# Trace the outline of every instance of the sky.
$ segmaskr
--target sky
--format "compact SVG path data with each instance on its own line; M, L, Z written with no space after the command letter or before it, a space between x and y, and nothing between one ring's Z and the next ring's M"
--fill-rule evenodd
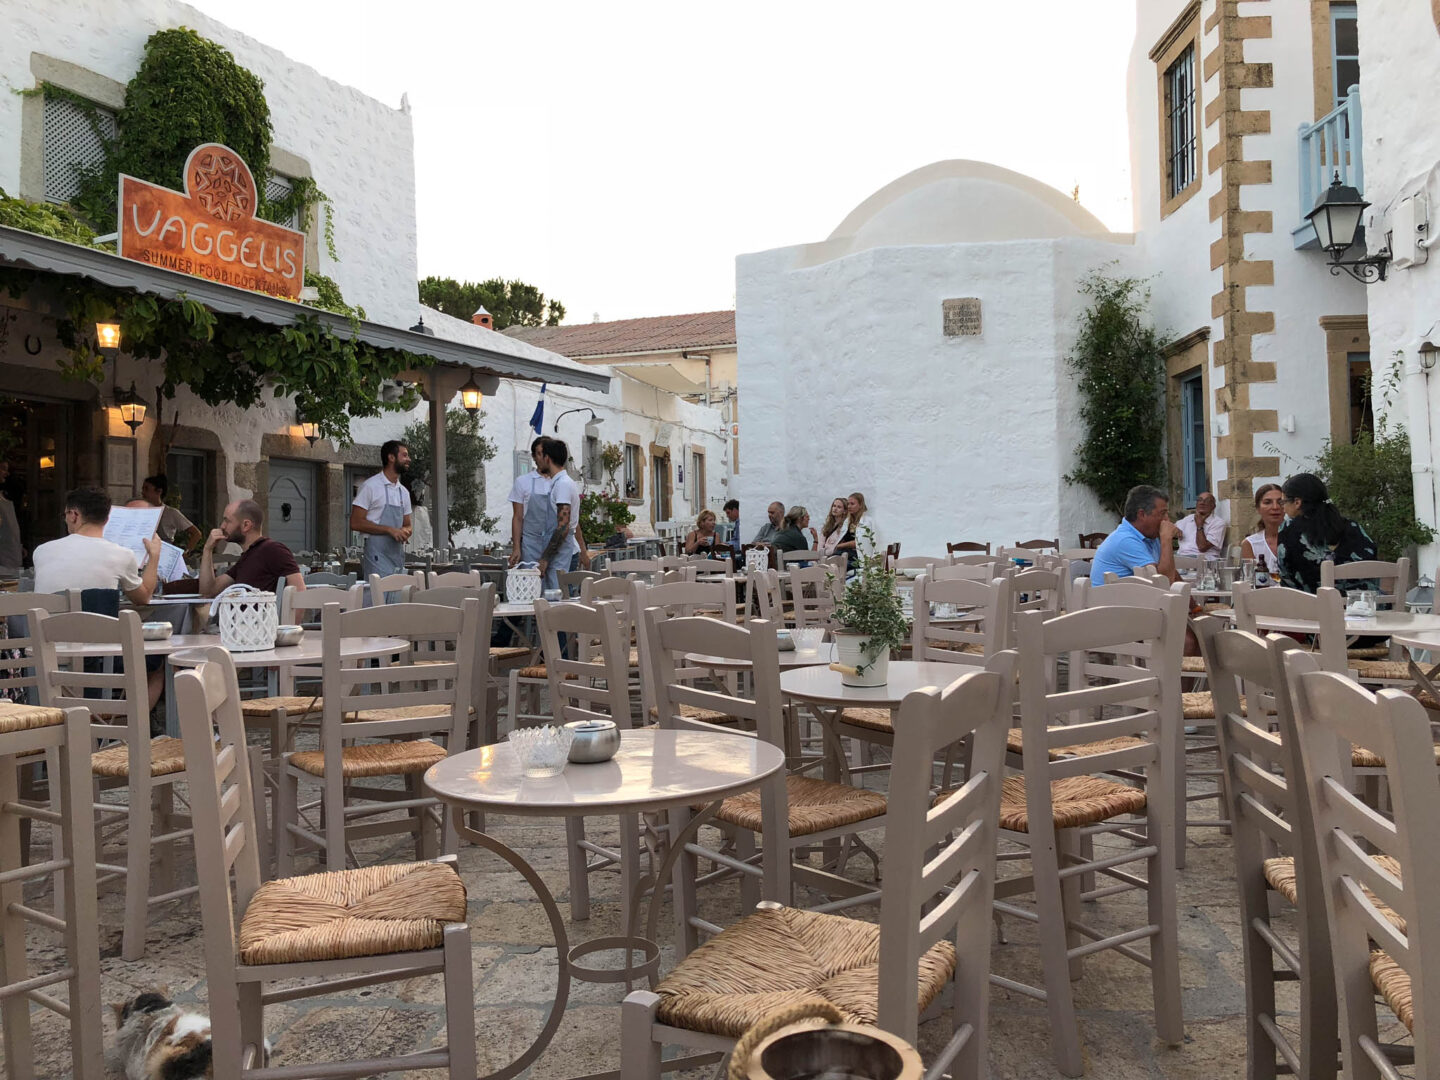
M414 120L419 273L478 280L497 276L525 280L566 305L568 323L713 310L733 306L735 255L825 239L850 210L883 185L922 165L949 158L981 159L1034 176L1068 194L1078 185L1081 203L1114 230L1131 231L1125 86L1136 0L965 0L665 2L533 0L523 2L326 0L190 0L198 9L391 106L407 93Z

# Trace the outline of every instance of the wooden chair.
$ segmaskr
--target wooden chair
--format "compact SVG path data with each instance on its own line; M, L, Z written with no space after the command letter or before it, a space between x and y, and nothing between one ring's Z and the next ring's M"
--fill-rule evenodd
M785 604L780 580L777 571L769 570L749 574L749 586L755 598L755 606L748 609L750 619L757 618L775 623L779 628L785 625Z
M998 882L996 911L1037 923L1044 989L993 976L996 985L1047 1001L1054 1061L1063 1076L1081 1076L1084 1068L1071 980L1082 976L1081 958L1109 948L1150 967L1157 1037L1174 1045L1184 1038L1181 1015L1172 785L1176 725L1165 719L1174 715L1186 621L1185 598L1155 591L1155 607L1095 607L1048 619L1039 611L1018 614L1023 775L1006 779L1000 809L1002 837L1027 849L1031 873ZM1102 932L1081 921L1082 878L1091 873L1116 878L1122 885L1092 891L1093 899L1134 887L1147 892L1142 926L1130 931ZM1136 824L1143 825L1144 843L1094 859L1084 858L1084 842L1103 832L1136 835ZM1069 657L1067 687L1062 691L1049 674L1061 656ZM1009 897L1029 893L1035 896L1034 911L1010 904ZM1059 721L1103 709L1104 719L1065 723ZM1120 868L1143 863L1145 878ZM1148 956L1132 947L1145 939L1151 944ZM1098 774L1124 773L1125 782Z
M833 629L831 617L844 589L844 580L828 566L815 566L791 569L788 590L795 628L814 627Z
M1078 546L1083 549L1097 549L1103 541L1107 538L1109 534L1104 532L1078 533Z
M488 648L483 644L477 649L476 664L471 681L472 694L470 731L467 737L467 745L471 747L493 743L498 740L497 724L498 674L496 666L497 654L508 654L511 650L495 647ZM479 602L477 627L482 643L492 622L497 590L493 583L487 582L480 587L464 586L439 586L414 591L409 602L462 609L466 600L474 599ZM437 664L443 661L424 658L417 662L423 666Z
M1338 1075L1336 995L1314 823L1305 790L1297 735L1285 668L1286 654L1298 651L1296 671L1318 670L1316 654L1302 652L1295 640L1275 635L1266 640L1245 631L1220 629L1220 619L1204 618L1194 621L1212 676L1225 796L1235 862L1246 991L1247 1080L1272 1080L1283 1068L1297 1076L1333 1080ZM1277 1014L1276 984L1296 979L1300 989L1299 1036L1294 1038ZM1284 900L1293 912L1294 934L1282 937L1272 918L1272 905Z
M813 563L825 557L824 552L814 549L805 549L779 553L779 562L781 570L790 570L798 567L799 565Z
M1011 565L1006 565L982 557L980 562L959 561L949 564L937 564L925 574L933 581L962 580L988 582L1000 577L1007 577L1013 574L1015 568Z
M1430 1077L1440 1072L1440 1025L1433 1019L1437 991L1424 972L1440 970L1440 912L1429 900L1440 887L1431 846L1433 822L1440 821L1440 793L1430 721L1419 701L1391 688L1373 694L1337 673L1306 671L1286 658L1307 796L1310 801L1338 996L1339 1026L1346 1077L1364 1080L1400 1077L1379 1038L1375 999L1377 993L1410 1035L1414 1045L1395 1048L1413 1059L1413 1076ZM1355 744L1372 748L1384 761L1394 814L1381 816L1352 793L1348 762Z
M478 588L483 583L483 579L479 571L474 569L464 571L428 572L427 579L422 587L426 588L447 587L456 586Z
M1321 564L1321 584L1345 592L1348 583L1355 582L1357 588L1377 586L1376 609L1403 611L1410 573L1410 559L1403 557L1394 562L1376 561L1355 562L1337 565L1328 561ZM1363 681L1405 685L1413 681L1408 678L1408 665L1402 660L1392 660L1392 649L1387 645L1354 646L1347 651L1351 660L1371 662L1369 666L1355 665Z
M784 750L786 738L775 623L760 619L743 628L700 617L669 618L653 606L641 614L648 661L656 666L653 678L661 728L743 731ZM766 897L791 902L792 880L801 881L825 895L845 897L830 908L873 900L875 893L829 870L793 863L799 849L885 826L886 798L876 792L802 775L775 776L758 791L726 800L713 821L734 845L735 857L707 851L706 858L741 876L741 902L747 909L760 899L762 886ZM687 680L687 654L712 655L749 663L750 697L699 687ZM695 916L696 861L693 851L678 859L676 874L677 954L687 953L698 944L698 929L719 930ZM759 837L765 838L760 866L754 865ZM672 813L671 828L676 829L678 815ZM717 715L728 723L713 723Z
M54 1011L68 1020L72 1076L99 1077L104 1070L100 997L98 918L96 907L96 857L89 758L90 714L84 707L56 708L15 703L0 700L0 913L0 1019L7 1076L35 1076L31 1026L31 1003ZM50 799L45 808L21 802L17 776L23 760L39 755L49 764ZM50 948L49 972L30 974L26 939L30 924L60 934L60 949ZM52 848L49 859L33 864L21 851L21 823L35 818L50 825ZM53 915L25 905L24 884L51 878L57 899ZM63 983L68 989L68 1002L61 1002L44 990Z
M949 563L949 555L945 557L935 556L909 556L893 560L890 566L891 570L898 572L907 569L917 569L927 573L935 566Z
M380 606L386 603L404 601L411 590L426 587L425 571L418 571L383 576L376 574L370 574L368 581L370 596L369 602L371 606Z
M704 556L697 555L689 557L688 565L694 568L697 575L712 574L731 574L733 570L733 562L729 556Z
M1035 552L1042 551L1053 551L1057 552L1061 549L1058 537L1053 539L1034 539L1014 542L1012 548Z
M658 559L618 559L609 561L606 565L606 569L610 575L620 577L628 577L643 575L646 580L651 580L663 570Z
M370 586L355 584L348 587L325 585L307 586L304 590L286 588L282 594L278 621L283 625L302 625L310 629L318 629L320 622L320 613L327 603L335 603L346 611L365 606Z
M606 600L591 606L583 604L550 604L542 599L536 602L536 616L547 672L553 721L557 726L599 718L612 720L622 729L632 727L628 667L624 659L629 647L630 621L620 607ZM622 905L631 901L638 881L637 866L640 850L638 814L620 814L620 850L607 849L586 839L584 819L575 815L566 818L567 856L572 920L581 921L590 917L589 874L615 866L620 870ZM593 643L594 648L581 648L582 658L570 660L560 646L561 633Z
M988 554L962 555L953 555L949 560L950 566L959 566L963 565L996 568L1004 561L997 556L992 556ZM1010 565L1007 569L1014 569Z
M901 546L901 542L895 542L887 545L885 550L884 559L884 565L888 570L894 561L900 559Z
M30 633L36 654L41 704L54 709L84 708L90 711L90 745L104 747L91 752L97 888L117 881L123 884L125 899L122 957L133 962L145 956L148 907L194 894L195 887L173 889L177 843L192 834L174 814L174 783L183 780L186 763L182 740L164 736L151 737L147 680L140 619L136 611L123 611L118 618L83 612L50 614L36 607L29 614ZM86 671L82 658L74 657L69 670L62 670L56 647L61 644L108 646L123 664L123 672ZM118 841L123 844L124 865L106 862L106 845ZM100 801L100 791L125 788L125 799ZM151 866L155 848L159 850L159 868Z
M558 573L558 583L563 597L569 598L578 597L581 593L584 581L594 580L604 575L593 571L577 570L579 571L563 571Z
M977 1080L988 1075L987 1032L990 909L994 886L996 817L1003 773L1002 756L1014 672L1008 656L995 670L970 672L943 691L931 687L908 695L901 707L902 735L896 740L891 817L898 827L886 831L886 887L880 901L880 925L766 903L683 959L653 991L635 991L626 997L621 1014L621 1074L629 1080L658 1080L664 1044L679 1043L708 1050L726 1049L750 1026L769 1017L778 1002L821 999L833 1005L845 1022L875 1025L915 1044L919 1018L949 984L952 1034L933 1062L930 1074ZM973 742L966 784L932 799L932 761L939 750L963 738Z
M991 554L991 543L986 543L961 541L963 542L946 543L947 553L952 556L958 553L982 553L987 556Z
M281 877L293 874L294 855L302 844L320 849L329 870L346 869L349 839L401 832L414 833L420 858L433 854L429 825L436 825L446 851L453 851L457 840L450 821L422 791L421 776L430 766L465 747L480 645L480 599L465 600L460 608L404 603L348 611L327 605L322 615L322 715L319 749L285 753L280 770L278 871ZM343 667L339 648L344 637L400 637L411 644L402 662L379 667ZM305 807L299 802L301 780L320 784L320 800ZM356 783L363 778L403 777L405 788L379 788ZM302 821L302 812L318 806L324 820L318 833ZM373 820L379 815L401 809L408 815L400 821ZM441 736L443 746L422 736Z
M209 752L195 755L188 772L190 799L199 842L196 847L214 1074L217 1080L238 1080L262 1065L265 1006L437 973L443 976L447 1045L408 1055L321 1066L305 1075L354 1077L416 1069L447 1069L451 1079L476 1075L472 961L464 885L451 858L427 863L380 866L262 882L249 758L232 658L221 648L198 650L199 664L174 676L184 741ZM277 982L291 984L267 993L264 985Z

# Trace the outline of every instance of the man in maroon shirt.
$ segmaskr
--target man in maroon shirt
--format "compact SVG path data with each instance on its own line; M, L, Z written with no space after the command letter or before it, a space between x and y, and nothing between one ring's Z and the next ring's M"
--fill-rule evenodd
M280 581L296 589L305 589L303 577L289 549L283 544L262 535L263 511L255 501L246 499L229 504L226 508L220 528L212 530L204 545L199 574L199 589L203 596L215 596L233 584L244 584L267 592L276 590ZM242 553L226 574L215 575L213 565L213 550L222 541L241 545Z

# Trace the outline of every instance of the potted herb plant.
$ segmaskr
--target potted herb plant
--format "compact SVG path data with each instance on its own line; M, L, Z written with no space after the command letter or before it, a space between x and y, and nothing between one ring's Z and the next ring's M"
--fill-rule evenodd
M887 683L890 652L902 645L908 633L901 600L896 590L896 574L885 567L884 554L876 551L870 529L862 527L864 554L858 559L858 573L847 585L832 615L839 628L834 631L837 661L832 667L840 672L845 686L878 686Z

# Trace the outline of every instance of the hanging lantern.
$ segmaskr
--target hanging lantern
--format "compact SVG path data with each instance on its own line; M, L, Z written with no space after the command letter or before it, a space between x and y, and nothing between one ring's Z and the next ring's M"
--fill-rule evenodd
M459 391L463 408L472 416L476 415L481 409L483 402L483 394L472 373L467 383L462 386Z
M131 429L133 435L144 422L147 408L147 403L138 395L133 380L128 390L117 390L115 396L115 402L121 416L122 421Z
M97 344L100 349L119 349L121 340L121 329L120 324L111 322L97 322L95 327Z

